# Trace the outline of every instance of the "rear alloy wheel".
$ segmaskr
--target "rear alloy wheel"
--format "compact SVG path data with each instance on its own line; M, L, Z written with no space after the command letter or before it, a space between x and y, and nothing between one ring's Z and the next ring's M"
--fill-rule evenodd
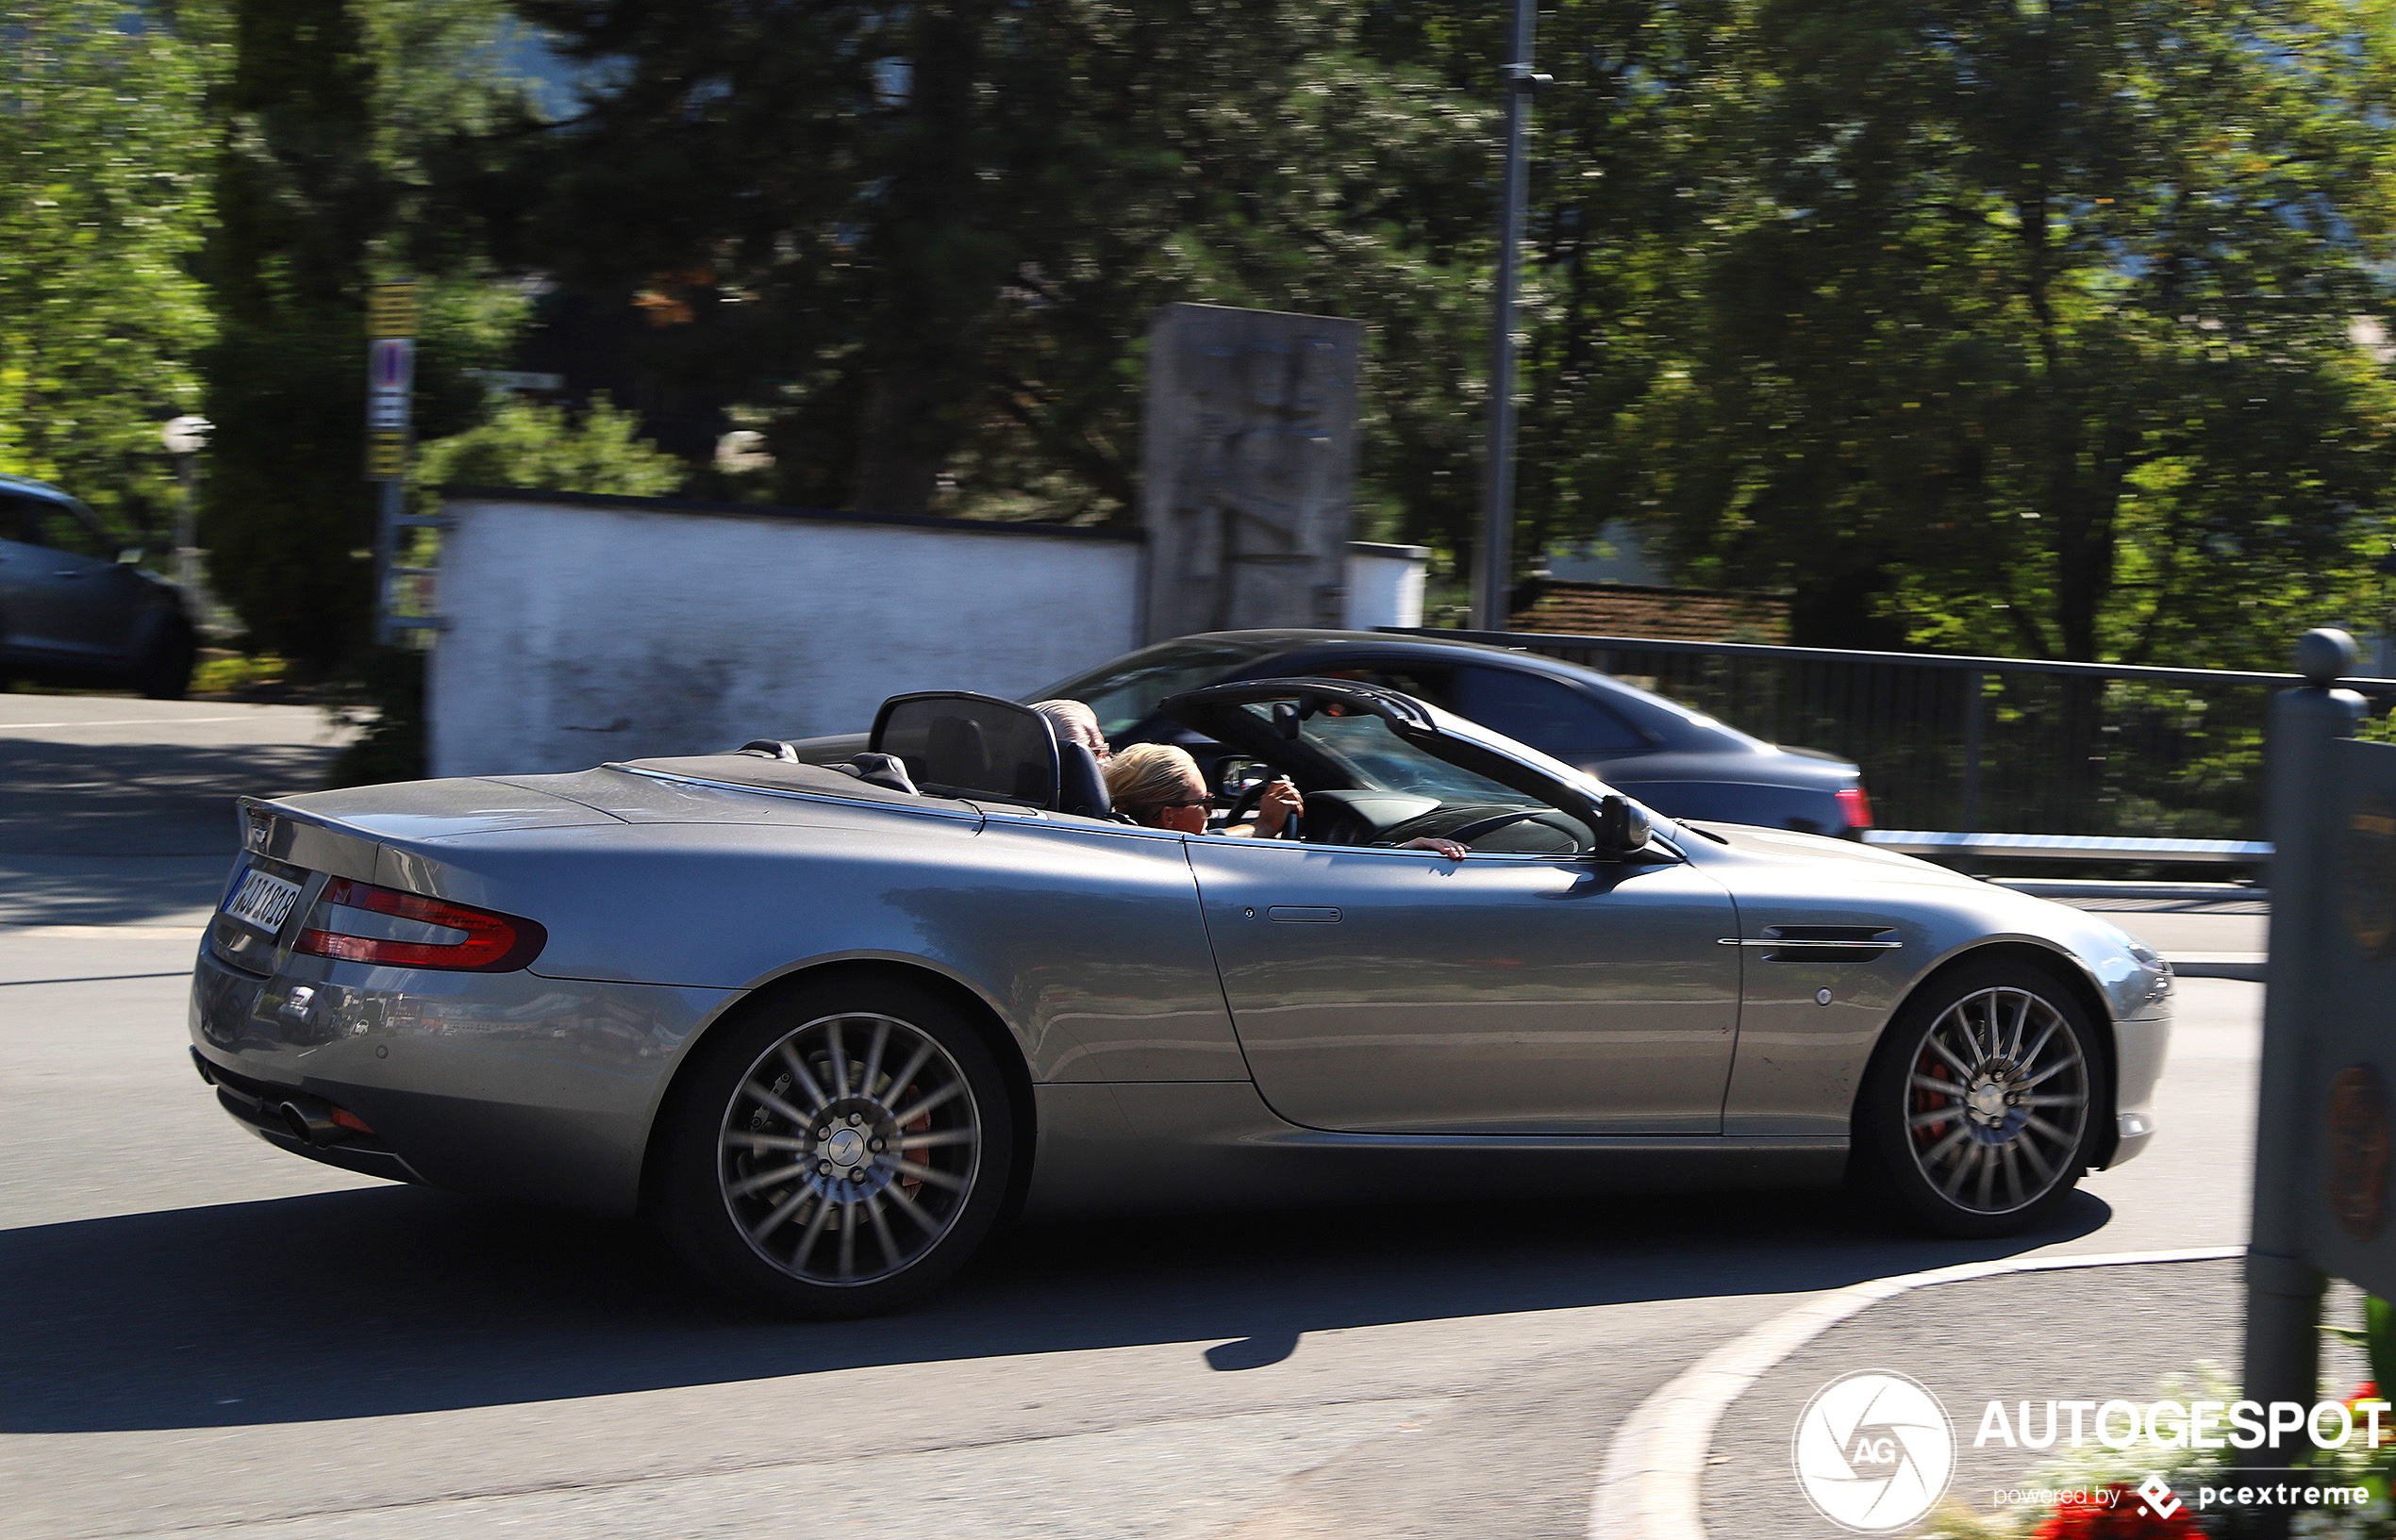
M1938 982L1899 1012L1877 1052L1858 1098L1855 1134L1861 1172L1919 1226L1948 1236L1985 1237L2012 1234L2042 1222L2063 1204L2085 1170L2100 1118L2109 1104L2101 1052L2083 1006L2058 982L2034 968L1992 964L1963 969Z
M1006 1088L981 1035L942 1001L896 982L887 985L800 989L720 1030L677 1088L657 1196L662 1227L691 1264L723 1286L773 1308L808 1316L851 1316L885 1311L930 1290L964 1262L988 1232L1006 1191L1012 1151L1012 1121Z

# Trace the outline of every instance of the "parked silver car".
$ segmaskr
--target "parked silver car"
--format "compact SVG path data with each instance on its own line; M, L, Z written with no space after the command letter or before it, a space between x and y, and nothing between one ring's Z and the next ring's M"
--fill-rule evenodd
M179 699L186 692L196 654L196 633L179 588L136 566L142 553L118 550L90 508L54 486L26 478L0 475L0 688L11 675L58 683L129 686L156 699Z
M1181 834L1113 820L1093 759L1020 704L958 691L886 702L867 753L846 767L802 763L786 743L552 775L412 783L244 803L245 845L196 964L191 1017L195 1061L229 1112L274 1145L356 1171L655 1219L699 1270L738 1293L803 1315L886 1309L938 1283L1011 1210L1038 1215L1673 1186L1828 1184L1857 1174L1894 1218L1954 1235L2001 1234L2050 1216L2082 1174L2139 1151L2168 1035L2171 976L2160 959L2097 918L1840 839L1739 825L1664 822L1581 770L1394 690L1348 681L1280 679L1210 686L1168 700L1166 714L1232 750L1223 801L1252 805L1270 774L1291 776L1310 805L1303 841ZM1420 835L1470 846L1461 860L1402 845Z

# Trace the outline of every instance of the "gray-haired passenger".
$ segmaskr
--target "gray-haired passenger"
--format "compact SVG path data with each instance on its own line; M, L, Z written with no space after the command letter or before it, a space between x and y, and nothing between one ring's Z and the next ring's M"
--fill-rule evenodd
M1102 769L1107 764L1111 752L1092 709L1083 703L1067 699L1054 699L1033 704L1032 708L1049 719L1059 744L1078 743L1090 751Z

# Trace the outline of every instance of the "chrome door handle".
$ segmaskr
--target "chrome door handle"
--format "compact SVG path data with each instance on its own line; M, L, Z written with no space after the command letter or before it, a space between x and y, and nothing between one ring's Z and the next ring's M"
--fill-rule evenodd
M80 578L85 574L79 570L72 569L53 570L53 577L71 578Z

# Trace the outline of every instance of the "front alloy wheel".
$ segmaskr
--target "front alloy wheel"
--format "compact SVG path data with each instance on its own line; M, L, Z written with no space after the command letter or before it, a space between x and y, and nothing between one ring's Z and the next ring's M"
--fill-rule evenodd
M1012 1130L1006 1092L980 1035L943 1002L896 983L870 990L801 990L722 1029L678 1092L657 1198L663 1226L688 1259L721 1284L771 1306L808 1316L857 1316L890 1308L932 1287L962 1262L988 1230L1005 1188Z
M1962 970L1938 983L1899 1013L1869 1070L1857 1108L1856 1146L1868 1176L1923 1226L1945 1234L1989 1237L2031 1227L2059 1208L2085 1169L2097 1118L2105 1108L2103 1064L2082 1006L2057 982L2032 969L1993 966Z

